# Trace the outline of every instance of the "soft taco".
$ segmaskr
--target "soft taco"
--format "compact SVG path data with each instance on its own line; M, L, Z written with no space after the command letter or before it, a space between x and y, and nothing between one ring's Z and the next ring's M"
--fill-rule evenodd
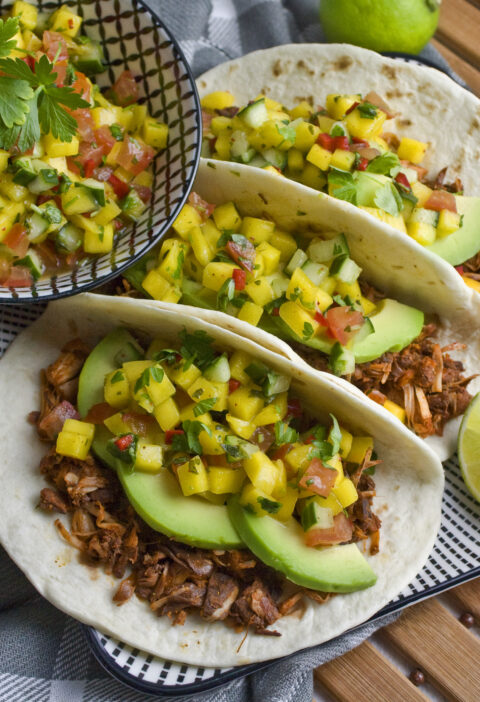
M386 242L405 242L412 256L420 255L421 247L439 256L458 269L465 283L476 290L480 291L480 201L477 182L477 167L480 131L478 99L436 69L387 58L353 45L285 45L256 52L213 68L197 80L204 112L204 157L239 162L245 170L253 166L285 176L300 187L314 189L334 198L337 206L348 211L357 208L359 227L366 223L384 233Z
M0 364L2 433L4 437L0 536L4 547L43 596L65 612L144 651L186 663L222 667L274 658L325 641L365 621L402 590L423 565L432 547L440 519L443 473L439 460L425 444L387 414L342 388L328 375L319 375L228 331L185 314L182 309L163 310L151 302L83 294L73 299L51 303L42 317L16 339ZM253 433L248 431L252 415L257 419Z
M333 373L341 383L347 381L392 412L432 445L443 460L454 452L458 423L479 383L475 378L480 356L476 295L464 285L456 272L439 258L422 253L413 258L399 242L391 241L388 248L384 246L384 234L367 222L360 227L355 211L343 211L331 198L314 196L308 189L292 188L286 178L273 178L262 170L247 170L236 165L216 161L201 164L190 200L174 223L171 234L158 249L126 273L127 285L169 307L174 303L199 307L188 312L235 331L299 363L302 359L318 370Z

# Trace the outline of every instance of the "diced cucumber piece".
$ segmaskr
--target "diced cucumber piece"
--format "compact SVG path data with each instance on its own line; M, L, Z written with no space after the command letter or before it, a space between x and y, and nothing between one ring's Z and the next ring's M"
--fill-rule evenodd
M26 225L28 238L33 243L40 243L45 238L45 234L50 225L49 221L36 212L34 212L26 218Z
M334 276L341 281L348 284L352 284L356 281L360 274L362 269L347 255L343 255L341 256L337 256L333 261L330 267L330 275Z
M223 354L216 359L211 365L206 368L203 374L206 379L213 382L220 383L228 382L231 376L229 362L226 354Z
M26 186L37 176L37 172L34 167L31 158L25 157L16 159L13 163L13 167L16 171L13 180L14 183Z
M257 384L261 385L267 376L269 369L266 365L259 361L252 361L245 369L245 373Z
M250 163L256 152L250 145L246 134L243 131L237 130L233 132L231 139L231 155L233 160L245 163Z
M412 212L408 221L411 222L416 222L428 224L433 225L431 226L436 227L438 223L439 214L437 211L424 208L414 208Z
M415 169L406 167L407 166L401 166L399 170L399 172L404 174L407 178L410 184L414 183L418 181L418 173Z
M55 169L46 166L38 171L38 175L28 183L28 189L34 194L39 194L59 185L59 180L57 172Z
M70 52L70 56L73 64L76 69L88 75L98 74L106 70L103 61L104 57L102 48L100 44L85 36L81 36L76 39L75 46Z
M56 250L60 253L72 253L79 249L82 245L84 235L82 230L69 222L58 231L55 237L55 244Z
M307 250L308 258L317 263L324 263L330 261L338 256L345 255L349 255L349 249L346 238L342 233L337 236L328 240L314 239L310 244Z
M313 500L306 503L301 513L301 522L303 529L305 532L312 528L318 528L323 529L333 527L333 511L329 508L321 507L318 503Z
M292 275L296 268L301 268L306 262L308 258L307 254L301 249L297 249L292 256L285 268L285 272L289 275Z
M262 155L268 164L272 165L276 168L282 170L286 167L287 161L287 152L272 147L263 151L262 150Z
M146 204L142 201L136 191L132 188L123 200L119 204L123 212L127 217L133 221L137 221L146 208Z
M259 154L257 154L250 160L249 165L253 167L263 168L269 165L271 165Z
M105 195L105 184L92 178L86 178L81 181L81 186L89 190L95 199L99 206L104 207L106 202Z
M355 335L354 339L354 343L357 344L363 341L366 337L375 332L374 324L369 317L364 317L364 322L358 331Z
M347 128L345 124L340 121L336 121L331 127L329 134L335 136L345 136L349 137L349 133Z
M242 118L244 122L253 128L259 128L264 122L268 120L268 112L265 103L265 99L262 98L248 105L237 113L237 117Z
M283 296L288 288L289 282L289 278L281 273L277 272L269 275L265 277L271 286L273 290L275 298L279 298Z
M62 200L63 210L66 215L82 214L86 212L91 212L98 209L98 204L93 194L89 189L85 188L80 184L75 184L75 188L70 188L67 192L62 195Z
M319 286L329 274L329 270L326 265L314 262L307 259L307 261L303 264L302 269L304 272L314 285Z
M335 375L340 376L352 374L355 369L355 358L352 351L342 346L337 342L333 347L330 356L329 363L332 370Z
M270 371L267 376L264 382L263 387L264 394L268 397L288 390L290 386L290 379L286 376L281 375Z
M24 266L30 269L33 279L36 280L41 276L45 268L43 263L36 251L29 249L24 257L15 261L13 264L15 266Z
M247 441L235 435L230 435L230 434L225 437L225 446L228 458L230 458L233 462L244 459L247 459L259 451L258 446Z

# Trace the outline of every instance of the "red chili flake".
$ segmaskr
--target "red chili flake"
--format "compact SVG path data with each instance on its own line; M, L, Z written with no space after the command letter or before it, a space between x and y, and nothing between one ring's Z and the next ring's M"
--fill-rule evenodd
M464 269L462 265L458 265L460 266L455 266L455 270L462 276L464 275Z
M321 133L317 138L317 143L332 153L335 149L333 137L326 133Z
M335 149L345 150L349 151L349 140L347 136L336 136L332 139L334 139L334 145Z
M279 307L274 307L272 310L272 316L279 316Z
M117 177L113 174L109 177L108 181L112 186L116 195L122 200L128 193L130 189L129 185Z
M168 445L172 444L173 438L175 436L184 434L184 431L180 429L175 429L173 430L167 430L165 433L165 443Z
M328 328L329 325L327 320L323 315L322 313L317 310L314 317L315 321L316 321L323 326Z
M118 449L122 451L126 450L130 447L134 440L133 434L129 434L116 439L114 442Z
M348 109L345 114L347 115L351 113L360 103L357 101L356 100Z
M246 283L246 271L239 269L234 269L232 276L235 283L235 290L239 291L244 290Z
M73 29L74 27L74 23L73 19L69 19L68 21L68 25L70 29Z
M232 393L239 388L241 384L238 380L232 378L228 381L229 383L229 393Z
M365 171L367 167L369 162L368 159L361 157L356 167L356 170L363 171Z

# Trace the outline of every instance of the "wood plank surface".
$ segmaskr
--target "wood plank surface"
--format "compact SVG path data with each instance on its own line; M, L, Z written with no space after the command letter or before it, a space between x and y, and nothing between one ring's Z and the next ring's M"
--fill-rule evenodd
M479 14L478 8L467 0L443 0L441 7L439 25L437 31L437 37L449 48L472 64L475 68L480 68Z
M472 613L480 625L480 578L476 579L451 590L447 593L452 602L461 608L461 610Z
M475 68L452 51L438 40L433 38L430 43L438 50L447 61L451 67L468 85L474 93L475 95L480 96L480 71ZM480 8L478 14L478 18L479 32L480 30Z
M409 609L395 622L381 631L384 637L425 672L428 680L451 702L477 702L480 698L480 640L464 627L436 599L431 599Z
M315 676L318 682L323 685L334 698L342 702L377 702L388 698L388 702L428 702L428 698L418 689L389 661L369 642L364 642L360 646L338 658L331 661L316 669Z

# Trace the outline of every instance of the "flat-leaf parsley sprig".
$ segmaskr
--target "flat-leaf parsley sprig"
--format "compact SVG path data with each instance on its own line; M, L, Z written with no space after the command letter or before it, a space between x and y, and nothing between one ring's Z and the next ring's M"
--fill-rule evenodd
M21 153L31 148L41 138L41 130L64 142L71 142L77 128L77 121L65 108L73 110L91 106L70 86L59 87L54 84L57 77L54 66L45 55L33 61L33 69L19 58L5 58L17 46L14 37L18 30L18 17L0 21L0 148L10 150L16 143Z

